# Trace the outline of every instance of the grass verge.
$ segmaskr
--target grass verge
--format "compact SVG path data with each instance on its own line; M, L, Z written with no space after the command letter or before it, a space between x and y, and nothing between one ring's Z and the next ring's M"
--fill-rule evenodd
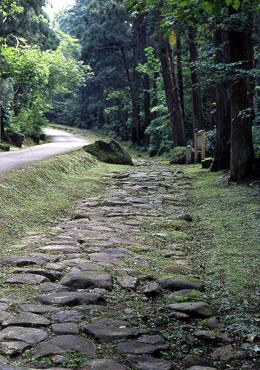
M0 233L0 247L3 254L7 251L8 246L15 243L29 232L36 231L45 232L46 226L51 225L58 220L67 216L73 209L75 200L79 199L83 199L96 196L105 191L107 185L110 180L108 178L104 179L102 175L116 170L120 170L120 166L107 165L97 161L83 150L79 150L51 158L43 162L38 162L1 175L0 178L0 212L1 216Z
M259 187L258 183L237 184L228 182L228 176L224 173L211 173L207 170L203 170L198 166L185 166L186 174L190 176L188 189L184 188L185 196L188 200L186 208L193 218L189 233L192 239L187 245L187 252L191 260L194 272L204 276L207 292L219 309L219 313L225 317L227 328L241 338L246 338L249 334L255 338L260 335L259 325L260 319L260 285L259 281L260 261L260 216Z

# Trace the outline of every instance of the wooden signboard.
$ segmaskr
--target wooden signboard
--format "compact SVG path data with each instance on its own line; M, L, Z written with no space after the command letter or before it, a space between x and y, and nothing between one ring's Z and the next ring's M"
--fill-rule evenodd
M201 154L201 160L205 159L205 140L206 142L205 133L206 135L205 131L200 131L196 133L195 134L195 163L198 163L198 156L200 152Z

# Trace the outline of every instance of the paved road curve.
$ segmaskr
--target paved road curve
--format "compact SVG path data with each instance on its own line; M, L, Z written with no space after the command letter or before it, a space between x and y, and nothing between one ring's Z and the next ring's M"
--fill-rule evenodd
M0 153L0 173L3 173L33 162L40 161L44 160L52 156L64 153L76 149L80 148L87 144L91 143L90 141L82 139L66 132L60 130L52 129L44 129L45 134L47 135L50 141L49 143L9 152Z

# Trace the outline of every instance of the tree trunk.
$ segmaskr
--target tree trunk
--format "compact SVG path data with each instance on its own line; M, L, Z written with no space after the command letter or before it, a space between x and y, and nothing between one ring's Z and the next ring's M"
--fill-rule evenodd
M172 76L170 67L169 63L168 52L168 48L165 42L160 45L159 56L162 68L162 74L167 105L170 122L173 136L174 146L186 146L186 141L184 135L184 131L182 125L183 119L180 123L179 116L177 115L176 106L178 103L178 101L175 101L173 87Z
M131 96L132 108L133 125L134 131L132 137L135 140L132 140L138 144L140 143L140 132L138 116L138 111L136 101L131 79L129 70L127 64L124 49L122 46L121 50L126 73L130 91Z
M230 165L230 134L231 112L230 87L230 81L225 81L218 84L215 88L215 114L214 114L216 122L216 137L215 154L213 163L211 167L211 171L217 171L221 169L229 169ZM228 34L224 31L217 28L215 34L216 60L216 65L223 63L229 63L229 55Z
M183 119L185 122L184 113L184 98L183 79L182 63L181 44L181 39L179 33L177 36L176 50L177 62L177 79L179 95L181 108L182 109Z
M176 117L178 124L178 135L182 138L183 146L186 145L185 133L184 126L183 113L182 111L180 98L176 74L175 64L173 52L171 45L168 42L168 52L170 60L171 70L173 89L174 98L175 106Z
M252 174L253 170L253 162L254 158L252 132L252 122L254 117L253 102L253 91L254 89L252 77L243 73L240 74L234 73L232 77L231 88L231 154L230 181L238 181L244 179ZM230 63L235 65L235 69L245 70L250 71L253 67L253 47L251 38L252 30L252 14L249 14L246 22L237 16L238 23L236 29L232 29L228 31L229 36L230 58ZM230 15L237 14L242 10L236 11L230 7Z
M202 114L202 102L200 84L199 77L195 67L193 64L198 61L198 56L197 47L195 42L196 36L196 29L190 25L188 28L189 41L190 59L191 80L192 82L192 92L193 114L193 133L203 129Z

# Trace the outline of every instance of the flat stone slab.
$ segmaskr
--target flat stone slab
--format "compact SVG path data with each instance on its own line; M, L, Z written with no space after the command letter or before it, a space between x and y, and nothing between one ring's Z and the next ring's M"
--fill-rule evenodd
M170 348L170 344L160 335L154 335L150 336L144 337L137 339L137 342L149 344L156 346L159 350L169 350Z
M81 352L92 356L96 356L96 348L95 344L88 339L74 335L62 335L54 338L49 341L52 344L57 346L66 351Z
M128 328L121 328L108 326L102 323L95 323L93 324L89 324L83 327L83 332L87 334L92 336L95 339L104 340L109 343L116 340L125 339L130 339L138 337L140 334L139 330Z
M223 347L216 350L210 354L210 357L214 359L218 359L226 363L236 360L242 360L246 358L246 353L235 349L235 348L232 347L232 345L228 345L228 346Z
M64 286L66 286L73 290L82 289L90 289L99 288L106 289L110 291L112 290L113 286L112 278L110 274L104 271L97 270L95 271L85 271L71 272L66 275L61 279L59 283Z
M71 253L79 253L81 252L81 248L79 247L64 245L57 245L53 244L55 245L49 245L39 248L40 251L45 252L58 252L66 254Z
M0 310L0 325L3 321L12 319L15 316L11 313L6 311Z
M38 370L35 368L28 367L24 368L26 367L14 366L10 365L6 365L2 364L4 365L0 365L0 370L26 370L24 369L29 370ZM56 370L58 370L57 368Z
M37 258L33 258L26 256L11 256L3 259L2 262L3 265L10 265L20 267L31 265L35 265L39 264L39 260L35 259Z
M39 284L45 282L49 282L49 279L44 276L31 274L23 274L14 276L13 277L6 280L5 281L6 283L17 284L23 284L34 285Z
M131 368L141 370L173 370L173 364L169 361L161 359L152 358L146 355L139 355L135 356L129 356L126 361L126 364Z
M15 356L22 354L24 351L30 348L31 348L31 344L19 341L3 341L1 342L0 343L0 352L2 355Z
M80 322L84 316L75 310L62 311L58 310L60 311L52 315L52 320L56 322L64 323L69 322Z
M186 370L218 370L218 369L210 367L204 366L193 366L188 369Z
M182 312L194 317L198 317L205 318L213 316L214 313L212 307L208 304L204 302L182 302L184 303L179 303L167 305L167 308L169 308L173 310Z
M109 262L114 264L125 265L125 263L120 259L119 258L112 255L104 252L99 252L101 253L90 253L89 255L90 261L97 262Z
M14 326L10 327L8 327L0 331L0 340L12 340L23 341L30 344L36 344L41 341L45 340L47 338L47 334L44 330L35 328L29 328Z
M203 288L203 284L199 281L199 279L194 278L190 278L183 276L184 277L174 276L172 277L166 277L160 278L159 277L158 282L163 288L175 291L186 289L199 290L200 292Z
M29 312L37 314L42 314L54 312L60 311L59 308L51 306L44 305L28 304L23 304L19 306L19 309L24 312Z
M66 292L62 293L56 293L45 295L40 295L34 298L38 301L44 304L50 305L63 306L68 306L87 305L91 304L98 305L104 305L105 303L105 299L101 296L99 294L91 293L69 292Z
M166 302L169 304L185 302L194 301L203 301L204 295L203 293L197 290L187 289L183 289L185 290L180 290L173 293L167 297Z
M67 322L68 323L63 323L53 324L52 327L53 332L58 335L74 335L79 334L79 328L77 324L72 322L71 323Z
M117 280L120 286L125 289L136 290L137 287L139 282L139 279L135 277L131 276L124 276L122 277L118 277Z
M46 283L42 283L38 286L35 288L37 289L42 293L49 293L49 292L53 293L68 292L70 291L69 287L66 287L62 285L53 283L51 282L44 282Z
M37 345L35 349L35 353L32 358L32 360L35 360L42 357L46 356L50 356L60 354L64 352L64 350L57 346L49 342L42 342Z
M40 275L46 277L49 281L54 282L59 279L61 278L62 274L61 272L53 270L54 271L43 269L31 269L25 268L27 269L19 269L14 270L14 273L23 273L27 275L27 274Z
M144 295L149 298L154 298L158 296L162 296L163 295L163 291L161 287L158 283L152 283L146 287L144 291Z
M2 323L2 327L14 326L29 327L35 327L48 326L50 323L50 321L42 316L33 313L29 313L25 312L24 313L20 313L14 317L3 321Z
M132 354L140 355L142 354L153 355L157 355L160 353L159 349L155 346L150 344L142 343L137 341L134 341L130 342L122 342L118 343L116 350L117 353Z
M121 366L120 364L113 360L105 359L97 359L93 360L88 360L83 363L83 366L86 366L86 369L91 370L105 370L103 369L110 370L125 370L125 367Z

